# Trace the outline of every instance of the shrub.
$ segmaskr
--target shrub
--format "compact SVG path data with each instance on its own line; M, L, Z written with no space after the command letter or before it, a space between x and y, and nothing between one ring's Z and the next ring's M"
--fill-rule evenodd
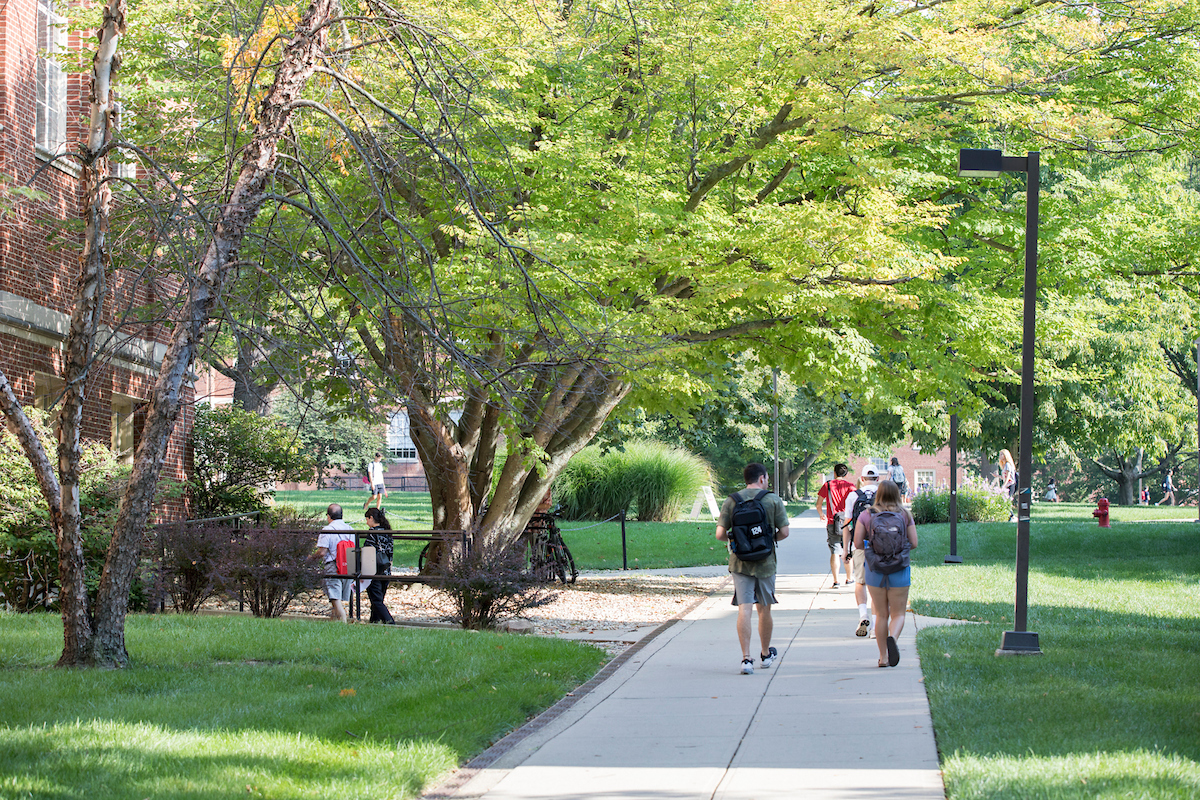
M236 530L228 538L224 551L217 560L214 583L224 591L245 601L255 617L274 618L283 614L297 594L319 585L319 563L314 559L315 535L308 531L283 530L275 528L258 527Z
M182 613L194 613L214 593L216 586L214 578L220 553L228 546L233 529L228 526L190 524L186 522L159 528L161 558L160 577L163 589L172 599L173 608Z
M1011 500L1005 495L999 494L983 485L971 483L959 488L957 499L958 522L1003 521L1008 519L1012 510ZM924 491L915 496L912 505L912 511L915 522L919 524L949 522L949 491Z
M610 518L627 508L634 509L640 521L674 521L701 488L711 484L711 471L704 460L683 449L651 441L632 441L621 449L602 454L598 447L584 448L566 467L554 485L555 499L560 503L563 515L569 519Z
M0 605L19 612L56 608L58 589L58 547L49 519L48 507L31 466L15 436L5 426L0 426L0 527ZM85 441L82 446L80 500L82 519L81 536L84 554L85 581L90 594L95 595L104 564L120 494L128 475L127 468L120 466L108 447L93 441ZM54 453L56 445L46 426L46 413L32 409L26 409L47 453ZM131 593L131 609L144 605L140 580L135 580Z
M557 595L549 591L528 569L526 552L528 543L523 539L507 543L486 540L475 534L471 549L464 554L460 549L453 550L442 573L439 589L450 597L455 607L455 614L452 619L464 628L477 630L494 628L501 619L520 615L523 611L550 603Z
M263 499L273 493L269 488L274 481L309 478L313 468L312 459L301 454L292 433L281 423L234 406L213 407L202 405L197 408L193 431L194 453L193 477L188 486L192 515L199 518L217 517L251 511L265 510L267 506Z

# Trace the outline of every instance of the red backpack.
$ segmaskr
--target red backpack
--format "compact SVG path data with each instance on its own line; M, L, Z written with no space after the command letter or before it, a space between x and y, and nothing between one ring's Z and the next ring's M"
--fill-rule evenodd
M354 540L342 539L337 542L336 547L335 564L337 573L341 575L348 575L348 552L354 548Z

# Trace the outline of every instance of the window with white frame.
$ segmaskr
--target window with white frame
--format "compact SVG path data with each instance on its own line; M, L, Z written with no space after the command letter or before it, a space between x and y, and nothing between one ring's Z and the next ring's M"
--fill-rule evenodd
M935 470L931 469L916 469L914 477L917 492L932 491L935 487Z
M35 142L39 152L55 157L65 151L67 114L66 99L66 74L55 58L67 49L67 19L56 13L54 0L37 0L37 32L39 53L37 59L36 112Z
M390 417L387 434L388 458L399 461L417 461L417 452L411 436L408 414L403 410L398 410Z

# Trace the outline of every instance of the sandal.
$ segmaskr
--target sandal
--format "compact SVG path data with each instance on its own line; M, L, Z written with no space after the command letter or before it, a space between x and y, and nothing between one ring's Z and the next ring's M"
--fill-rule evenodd
M894 638L890 636L886 640L886 644L888 656L888 666L894 667L899 663L900 657L899 651Z
M877 663L877 667L881 668L885 668L889 666L887 662L883 660L881 660Z

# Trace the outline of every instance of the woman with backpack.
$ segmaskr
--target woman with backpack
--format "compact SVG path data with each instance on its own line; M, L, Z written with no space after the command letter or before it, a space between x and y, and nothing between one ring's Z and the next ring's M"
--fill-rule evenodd
M895 666L900 662L896 640L903 628L911 579L910 551L917 547L918 541L914 518L902 505L899 487L892 480L880 481L872 506L861 514L855 526L853 546L865 550L865 581L877 616L875 630L879 655L878 667Z
M394 548L393 538L390 532L392 528L383 510L378 508L367 508L364 515L369 532L363 541L364 546L373 546L376 550L376 575L390 575ZM395 625L394 620L385 602L385 598L389 581L372 579L366 589L370 604L370 615L369 622Z
M897 457L893 456L887 469L888 475L890 480L898 485L902 502L908 499L908 485L904 470Z

